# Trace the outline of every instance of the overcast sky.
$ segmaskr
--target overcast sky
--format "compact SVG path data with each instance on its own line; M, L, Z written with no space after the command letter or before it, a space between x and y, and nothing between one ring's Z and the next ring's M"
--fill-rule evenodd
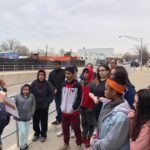
M57 50L58 49L64 48L67 50L71 49L76 50L83 47L90 48L100 48L105 47L114 48L116 52L122 52L133 51L135 46L136 45L140 44L140 43L124 38L118 38L119 35L125 35L138 37L142 37L144 41L144 44L150 44L150 0L10 0L0 0L0 41L10 38L14 38L21 42L24 46L25 45L32 50L39 48L44 48L46 43L47 43L49 47L53 47Z

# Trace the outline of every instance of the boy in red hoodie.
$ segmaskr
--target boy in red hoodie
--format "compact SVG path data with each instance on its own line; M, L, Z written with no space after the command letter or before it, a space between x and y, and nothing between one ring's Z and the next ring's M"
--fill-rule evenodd
M83 99L81 106L81 116L82 130L83 128L82 135L82 140L85 145L85 147L90 147L90 139L93 133L94 129L94 110L93 112L94 107L92 99L89 97L90 87L90 85L93 80L93 70L90 68L85 68L83 71L83 77L84 77L82 82L81 83L82 87L82 91Z

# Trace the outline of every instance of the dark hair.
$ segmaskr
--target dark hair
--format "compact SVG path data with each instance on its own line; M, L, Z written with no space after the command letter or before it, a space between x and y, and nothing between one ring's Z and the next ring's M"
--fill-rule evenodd
M143 125L148 121L150 120L150 90L148 89L142 89L137 92L138 102L136 113L135 122L132 133L132 139L134 142L137 138Z
M126 71L121 71L123 70L118 68L122 68L122 66L117 66L113 69L115 69L115 73L113 78L110 79L121 85L125 85L126 87L127 83L127 75ZM116 91L118 96L121 97L123 94Z
M76 73L77 71L78 73L78 68L75 66L73 66Z
M68 66L70 67L66 67L65 70L66 71L68 71L72 73L73 75L75 71L75 70L73 66Z
M26 87L30 88L29 89L29 95L31 91L31 86L28 84L24 84L21 89L21 93L23 96L23 89Z
M115 76L117 74L118 77L118 74L124 74L124 75L126 79L126 85L131 85L131 83L128 76L128 72L126 70L123 66L117 66L113 69L115 69Z
M44 74L44 78L46 78L46 74L45 70L42 70L42 69L38 71L37 75L37 79L38 79L39 73L43 73Z
M96 79L93 81L96 85L98 85L101 79L100 75L99 74L99 68L102 67L106 69L106 71L109 71L108 76L109 78L110 70L110 69L108 65L102 64L103 65L99 65L99 67L97 69Z
M86 63L86 66L90 65L93 70L93 66L92 63L88 63L87 65Z
M57 60L56 61L55 59L54 64L58 64L61 65L61 61Z

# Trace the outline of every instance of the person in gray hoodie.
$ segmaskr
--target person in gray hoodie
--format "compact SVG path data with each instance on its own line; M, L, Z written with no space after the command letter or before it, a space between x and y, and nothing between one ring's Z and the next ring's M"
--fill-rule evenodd
M129 127L128 112L130 108L129 104L123 98L123 94L126 87L126 81L123 74L120 74L117 78L111 79L107 79L107 81L105 87L105 97L110 100L108 101L103 103L102 111L101 111L98 122L97 134L93 135L90 142L93 149L94 150L130 150L130 145L128 135ZM102 99L101 97L100 100Z
M35 111L35 101L34 97L30 92L30 85L26 84L21 88L21 93L16 96L15 97L16 106L18 110L19 118L16 118L18 124L19 132L19 138L20 150L26 150L28 147L27 142L28 138L29 124L31 122L29 122L33 116Z

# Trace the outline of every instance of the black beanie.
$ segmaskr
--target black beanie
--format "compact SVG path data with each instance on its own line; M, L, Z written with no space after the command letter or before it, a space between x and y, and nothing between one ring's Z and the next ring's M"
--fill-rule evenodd
M67 68L66 66L65 71L68 71L72 73L73 75L75 72L75 68L72 66L68 67Z

